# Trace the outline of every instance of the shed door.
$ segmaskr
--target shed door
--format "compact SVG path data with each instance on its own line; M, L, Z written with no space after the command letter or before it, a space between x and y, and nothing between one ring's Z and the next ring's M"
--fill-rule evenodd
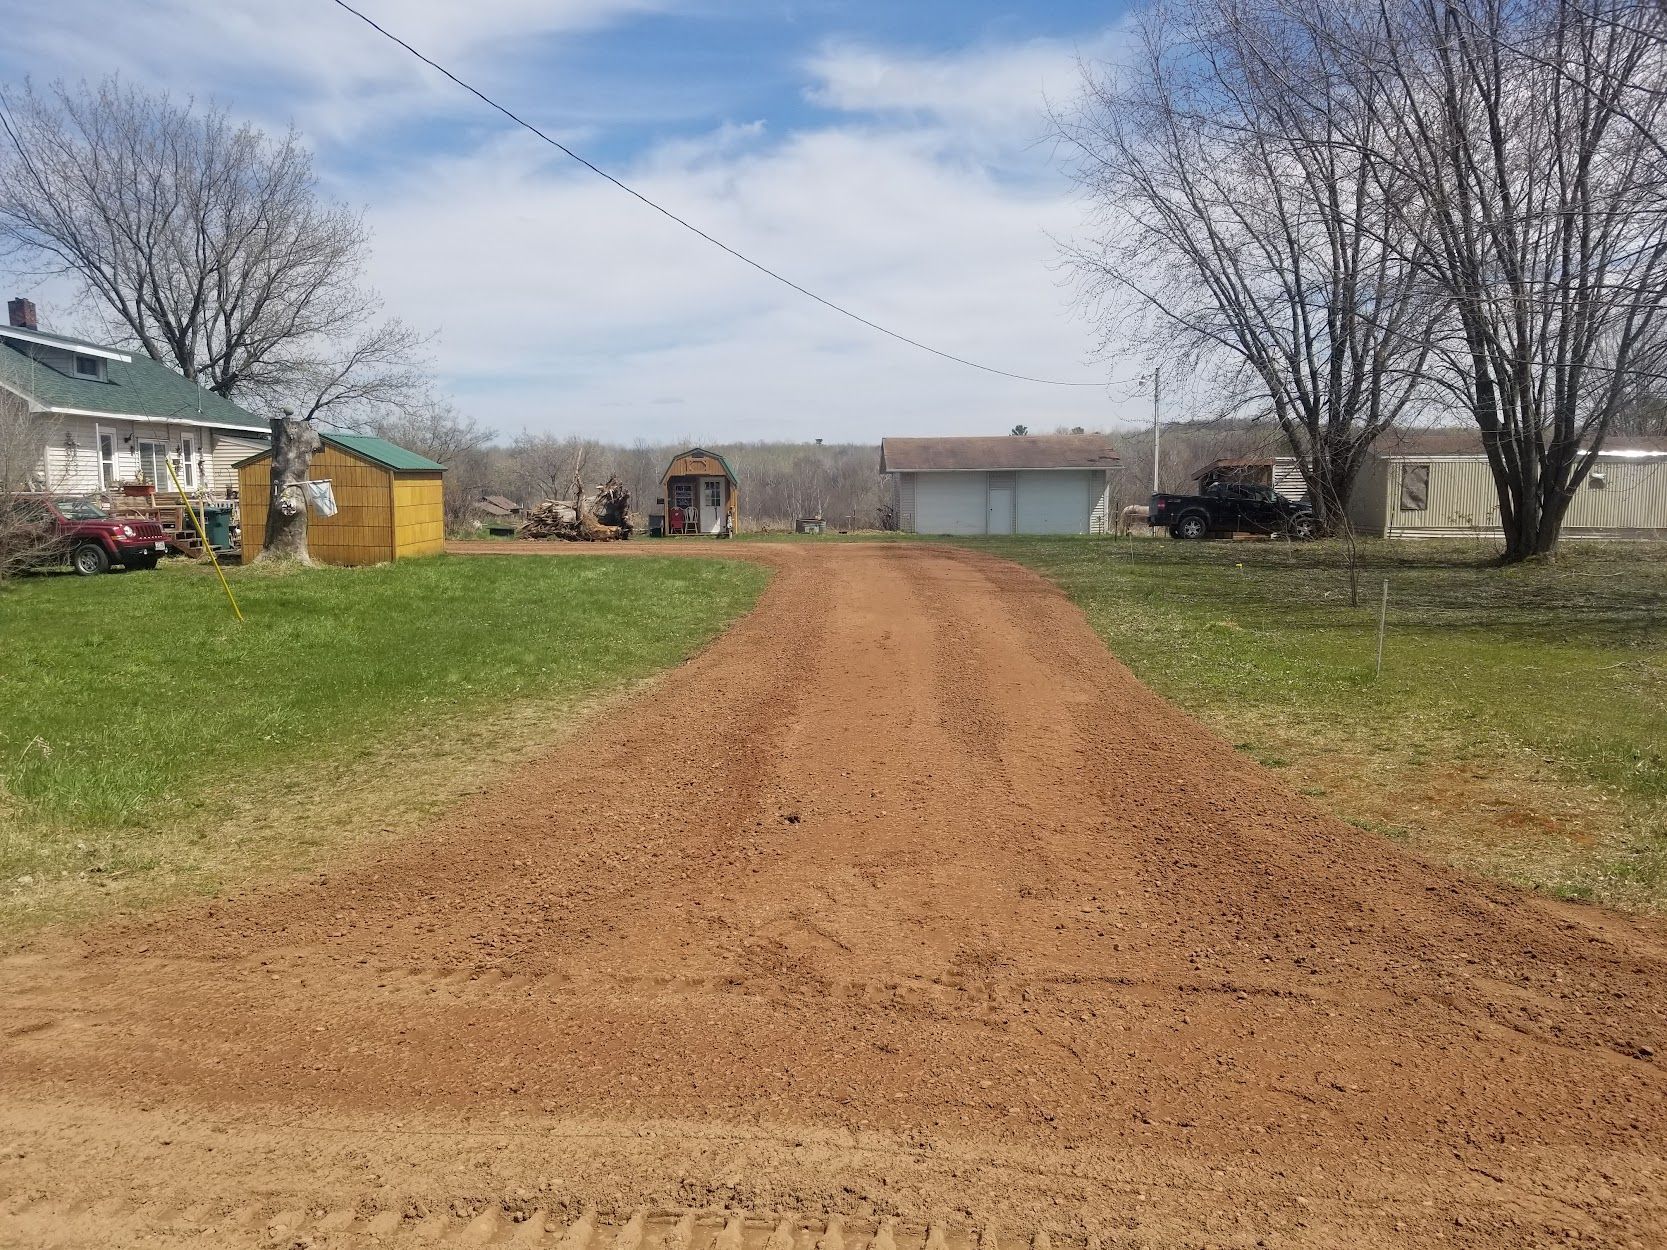
M1011 535L1014 529L1014 475L1010 473L993 473L988 474L987 533L994 535Z
M722 532L725 518L725 479L721 477L707 477L701 479L701 497L700 502L702 530L710 535Z

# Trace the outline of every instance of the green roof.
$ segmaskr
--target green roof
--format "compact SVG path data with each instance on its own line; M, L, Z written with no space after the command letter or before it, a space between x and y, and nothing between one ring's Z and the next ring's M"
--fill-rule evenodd
M187 423L196 422L267 432L269 423L228 400L193 383L171 369L137 352L127 361L106 359L106 379L76 377L73 360L54 362L50 356L30 355L27 339L7 336L0 326L0 385L23 395L45 410L73 409L85 412ZM43 345L72 351L86 347L104 353L113 350L97 344L39 331L18 331Z
M375 436L347 434L324 435L324 442L397 471L443 471L446 466L415 452Z
M395 471L444 471L444 465L379 437L353 434L322 434L324 443ZM269 448L238 461L236 467L270 456Z

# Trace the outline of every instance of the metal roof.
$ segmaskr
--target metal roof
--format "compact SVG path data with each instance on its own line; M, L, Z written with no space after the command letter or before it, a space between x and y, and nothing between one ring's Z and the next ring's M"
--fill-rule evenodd
M1120 458L1106 436L1095 434L887 438L881 444L881 472L891 472L1053 469L1103 469L1117 466Z
M325 445L334 447L394 471L444 471L445 466L417 453L375 436L348 434L329 434L321 436ZM272 455L268 448L237 462L236 468Z

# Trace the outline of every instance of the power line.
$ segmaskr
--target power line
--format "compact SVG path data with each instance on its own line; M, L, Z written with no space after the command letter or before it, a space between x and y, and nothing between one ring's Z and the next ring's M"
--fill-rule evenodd
M931 346L871 320L811 290L732 247L612 175L495 100L343 0L334 3L419 60L515 123L617 188L736 259L827 308L895 340L950 361L991 374L1025 382L1064 387L1106 387L1109 381L1066 381L1019 374L977 362Z

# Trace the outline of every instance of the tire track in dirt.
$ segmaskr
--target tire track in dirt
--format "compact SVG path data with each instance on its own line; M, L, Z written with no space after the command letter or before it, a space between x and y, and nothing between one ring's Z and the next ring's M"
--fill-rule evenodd
M796 1212L791 1250L882 1250L881 1220L898 1250L927 1250L927 1225L942 1223L946 1250L985 1244L1124 1245L1667 1244L1667 1086L1661 1067L1667 970L1660 943L1622 917L1590 917L1413 861L1392 845L1337 825L1128 676L1054 586L983 554L919 546L758 549L726 549L778 569L756 612L616 720L617 733L523 762L420 836L329 872L49 941L0 964L0 1194L26 1197L0 1233L22 1244L177 1244L168 1237L343 1245L434 1235L507 1245L542 1210L550 1245L593 1209L589 1250L642 1210L641 1245L719 1250L761 1250L778 1230L761 1213Z

